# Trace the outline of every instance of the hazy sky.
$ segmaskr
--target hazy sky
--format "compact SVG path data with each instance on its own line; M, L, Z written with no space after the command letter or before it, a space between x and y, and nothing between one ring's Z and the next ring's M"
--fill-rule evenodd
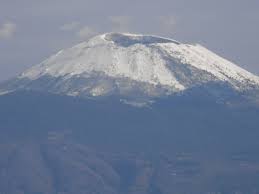
M50 55L63 48L65 48L84 40L96 34L101 33L115 31L138 33L153 34L165 36L184 42L191 43L199 43L243 67L248 70L259 75L259 0L0 0L0 80L8 79L27 68L40 62Z

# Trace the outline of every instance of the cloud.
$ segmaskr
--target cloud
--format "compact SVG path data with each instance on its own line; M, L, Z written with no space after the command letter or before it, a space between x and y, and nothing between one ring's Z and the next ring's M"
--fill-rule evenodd
M12 38L15 32L17 27L15 26L17 25L11 22L6 22L1 26L0 27L0 39L8 39Z
M87 26L81 26L83 25L79 22L75 21L70 23L64 24L64 25L60 27L60 30L72 33L76 36L75 37L82 39L88 39L97 34L97 32L94 28Z
M82 39L88 39L97 34L97 31L94 29L88 26L84 26L86 27L83 27L77 32L76 33L77 36Z
M130 28L131 21L131 17L127 16L110 16L109 18L109 22L110 21L112 26L112 30L116 32L128 32Z
M177 23L177 22L175 17L171 15L167 15L169 16L160 16L159 18L159 22L161 26L161 30L162 28L163 33L167 34L171 34L175 31Z
M80 22L75 22L77 21L69 23L63 25L63 26L60 27L60 30L65 31L71 31L75 30L80 26Z

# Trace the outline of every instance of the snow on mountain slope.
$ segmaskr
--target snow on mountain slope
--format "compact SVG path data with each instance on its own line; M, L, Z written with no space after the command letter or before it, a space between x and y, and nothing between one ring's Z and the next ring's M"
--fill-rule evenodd
M36 79L43 75L49 75L57 77L60 76L71 76L94 72L102 72L111 77L126 77L136 81L146 82L152 84L158 84L172 86L176 87L178 89L184 89L184 86L180 84L166 67L166 63L162 58L162 56L158 54L154 48L147 46L149 43L147 36L147 40L143 39L137 39L132 38L124 41L122 40L118 43L115 41L119 41L115 35L113 42L113 36L110 37L108 33L107 35L98 36L92 39L88 42L85 42L74 47L73 48L61 51L57 54L48 59L38 66L36 66L24 73L21 77L26 77L32 79ZM121 46L120 44L133 43L137 43L131 45L128 47ZM154 37L155 41L160 42L158 38ZM151 45L153 39L150 37Z
M234 82L232 81L241 82L247 81L251 84L259 84L259 78L251 73L243 69L210 51L200 45L194 45L182 44L175 47L170 44L160 44L159 46L173 58L178 59L181 63L190 65L195 67L206 72L206 73L210 73L220 80L230 82L235 86Z
M126 90L134 90L137 86L140 91L142 84L147 95L154 93L154 88L164 87L171 93L182 91L193 87L212 82L225 82L237 91L242 91L248 88L259 86L259 78L245 70L213 53L200 45L183 44L171 39L156 36L115 33L109 33L97 36L87 41L68 49L63 50L52 56L40 64L29 69L19 76L17 80L28 80L32 83L45 77L50 77L54 79L60 78L58 85L59 91L54 91L56 87L50 90L57 93L61 92L71 95L79 95L88 93L94 96L104 95L115 90L120 93ZM79 81L74 81L75 79L85 80L84 82L80 81L80 88L78 85ZM24 88L31 89L28 85Z

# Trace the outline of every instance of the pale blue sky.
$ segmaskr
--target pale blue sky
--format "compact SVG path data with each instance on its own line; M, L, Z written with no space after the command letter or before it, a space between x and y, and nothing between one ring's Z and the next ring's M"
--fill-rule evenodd
M250 71L259 75L259 56L258 52L259 40L259 0L253 0L153 0L43 0L0 0L0 80L8 79L27 68L40 62L50 55L61 49L72 45L99 33L114 31L125 31L135 33L154 34L173 38L182 42L193 43L199 43Z

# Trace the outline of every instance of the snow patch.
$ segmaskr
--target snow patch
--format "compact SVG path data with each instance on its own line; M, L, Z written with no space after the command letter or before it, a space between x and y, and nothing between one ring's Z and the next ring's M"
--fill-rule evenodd
M8 91L8 90L4 91L0 91L0 96L3 95L13 92L13 90Z

